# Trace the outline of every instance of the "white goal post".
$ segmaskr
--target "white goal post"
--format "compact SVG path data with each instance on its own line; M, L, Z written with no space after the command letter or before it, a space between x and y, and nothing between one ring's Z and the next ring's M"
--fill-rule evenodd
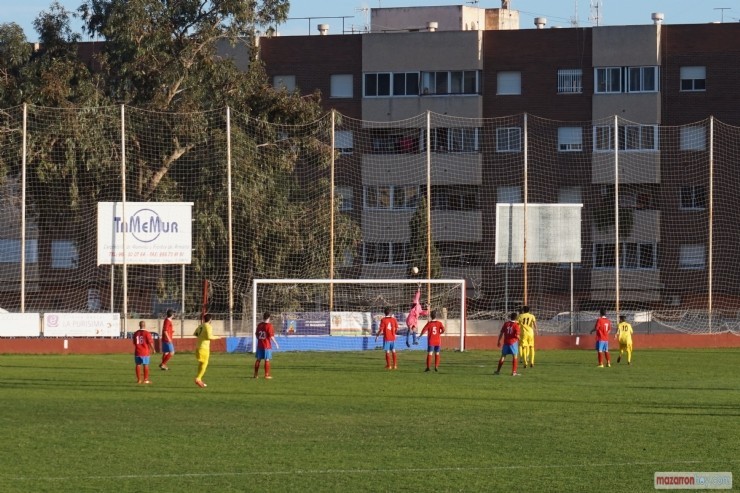
M261 320L264 312L271 312L276 336L285 336L278 339L281 349L294 350L353 350L376 349L368 340L374 338L377 321L382 317L384 308L388 306L399 321L399 341L406 333L405 319L418 288L421 292L421 304L437 311L437 316L445 325L448 334L453 335L459 333L459 350L464 352L466 329L466 282L462 279L435 279L431 280L393 279L254 279L252 294L252 341L250 351L256 351L256 337L254 329ZM419 325L419 332L426 321L422 316ZM406 349L405 345L397 343L397 348Z

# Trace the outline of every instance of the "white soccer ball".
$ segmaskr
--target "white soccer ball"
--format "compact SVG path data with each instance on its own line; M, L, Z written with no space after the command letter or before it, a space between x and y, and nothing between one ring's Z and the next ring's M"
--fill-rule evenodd
M412 266L412 270L411 268L413 274L418 274L419 272L419 268L415 266L413 268Z

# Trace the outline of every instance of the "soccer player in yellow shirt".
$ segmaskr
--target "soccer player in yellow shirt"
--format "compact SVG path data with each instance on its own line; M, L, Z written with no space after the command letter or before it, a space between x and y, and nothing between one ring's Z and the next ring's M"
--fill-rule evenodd
M536 317L531 313L528 306L525 304L522 308L517 320L522 332L521 339L521 351L525 369L529 363L529 367L533 367L535 362L535 354L534 337L537 332L537 328Z
M195 380L195 384L202 388L208 386L202 380L209 362L210 350L210 341L213 340L219 339L219 337L213 335L213 330L210 322L213 317L209 314L204 314L203 321L195 331L193 335L198 338L198 343L196 351L196 358L198 362L198 372Z
M633 348L632 341L633 327L626 321L626 317L620 314L616 337L619 342L619 356L616 363L621 363L622 354L626 351L628 365L631 365L632 354Z

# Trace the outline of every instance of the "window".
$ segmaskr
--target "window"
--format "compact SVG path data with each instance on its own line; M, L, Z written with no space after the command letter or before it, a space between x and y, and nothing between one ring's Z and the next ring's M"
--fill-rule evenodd
M703 66L687 66L680 68L680 89L682 92L701 91L706 91L706 68Z
M408 73L393 73L393 96L402 96L419 95L419 72L410 72Z
M385 264L404 265L409 262L409 243L364 243L364 249L363 256L365 264L373 264L380 263Z
M620 268L631 270L650 270L657 269L657 243L638 243L620 242L620 247L619 251L620 259ZM593 243L593 267L596 269L608 269L615 268L616 264L615 259L615 245L611 243Z
M418 129L378 129L371 131L372 148L371 153L378 154L412 153L419 152L419 140L420 133Z
M581 188L577 186L571 187L563 187L559 189L558 196L558 203L565 204L578 204L582 203L582 195Z
M479 243L467 242L440 242L435 245L439 253L441 265L444 267L453 267L464 268L482 265L484 256L481 253L481 247Z
M478 152L480 149L480 128L474 128L464 127L458 128L431 128L431 152ZM426 151L426 132L423 128L421 131L421 149Z
M685 269L705 269L705 248L703 244L685 244L680 246L679 263L680 268Z
M657 92L657 74L658 68L655 66L649 66L647 67L628 67L627 70L629 84L628 87L628 92Z
M431 206L432 210L457 211L472 211L479 210L479 191L477 187L473 186L464 186L433 186L432 191L432 201Z
M21 241L18 239L0 239L0 263L9 263L20 264L21 260ZM26 258L26 263L29 264L38 262L38 244L36 239L30 240L27 239L25 244Z
M658 133L658 129L657 125L627 125L620 128L620 141L619 150L657 150Z
M507 128L496 128L496 148L497 152L521 152L521 128L515 127L509 127Z
M76 269L78 266L78 254L76 246L73 241L65 240L55 240L51 242L51 267L57 269Z
M558 72L558 94L577 93L582 93L583 86L582 83L582 69L560 69Z
M342 154L353 154L353 135L352 131L335 131L334 136L334 148L338 150Z
M707 134L706 127L698 126L687 126L685 127L681 127L680 132L680 150L693 151L701 151L706 150L706 146Z
M497 95L521 95L521 72L498 72L497 77Z
M352 74L336 74L331 76L330 83L330 98L353 98L353 78Z
M609 67L605 68L595 68L595 93L617 93L622 92L621 81L622 83L622 73L620 67Z
M618 135L619 143L619 150L636 151L658 151L658 125L625 125L619 127ZM614 150L614 130L609 126L596 126L594 129L594 151L605 151Z
M497 188L497 203L522 203L522 190L520 186L502 186Z
M273 87L278 90L284 90L288 92L294 92L296 87L295 75L277 75L273 77Z
M707 188L705 186L697 185L693 185L689 186L682 186L680 190L680 209L697 210L702 210L706 209L708 202Z
M582 128L578 127L558 127L558 149L562 152L567 152L582 151Z
M367 73L364 77L364 96L369 97L391 96L391 73Z
M344 212L353 210L353 191L352 187L344 186L339 186L335 188L335 198L339 210Z
M450 94L479 94L478 85L478 71L452 71L450 74Z
M416 209L419 198L419 187L416 185L395 185L391 186L365 186L365 202L364 207L367 209L403 210Z

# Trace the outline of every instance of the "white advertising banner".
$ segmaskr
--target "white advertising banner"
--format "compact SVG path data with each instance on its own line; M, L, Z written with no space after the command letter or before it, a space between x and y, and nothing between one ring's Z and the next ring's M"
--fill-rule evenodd
M163 203L137 202L98 202L97 259L98 265L123 264L125 259L125 264L190 264L192 259L192 203L167 202Z
M121 321L119 313L46 313L44 316L44 337L119 337L121 332Z
M39 337L41 332L40 327L40 313L0 313L0 337Z
M372 333L372 315L368 312L331 312L330 323L330 334L334 336L355 336L368 335Z

